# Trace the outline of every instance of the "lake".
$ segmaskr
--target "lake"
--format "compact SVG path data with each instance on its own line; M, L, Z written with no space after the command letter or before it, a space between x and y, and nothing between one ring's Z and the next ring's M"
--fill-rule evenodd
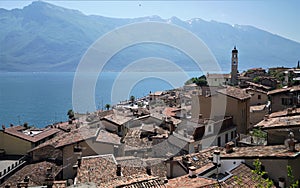
M9 72L7 73L0 73L0 124L8 126L11 123L15 125L26 122L30 125L41 127L57 122L67 120L67 110L74 109L74 104L76 104L76 111L84 113L88 111L90 112L96 109L102 109L107 104L116 104L123 100L127 100L132 95L138 98L146 95L152 92L171 89L182 86L187 79L193 77L202 75L198 72L187 72L185 76L175 72L157 72L153 73L137 72L129 72L125 73L113 72L102 72L97 79L92 94L88 88L88 84L94 77L94 73L87 73L84 77L85 83L78 87L74 91L74 77L75 73L71 72ZM93 99L93 105L85 101ZM72 100L75 92L77 97Z

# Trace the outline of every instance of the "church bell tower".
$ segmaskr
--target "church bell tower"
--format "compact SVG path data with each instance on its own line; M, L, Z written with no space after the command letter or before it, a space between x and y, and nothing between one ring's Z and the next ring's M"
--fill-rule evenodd
M233 85L237 85L238 83L238 49L237 51L236 46L234 46L234 49L232 51L231 66L231 84Z

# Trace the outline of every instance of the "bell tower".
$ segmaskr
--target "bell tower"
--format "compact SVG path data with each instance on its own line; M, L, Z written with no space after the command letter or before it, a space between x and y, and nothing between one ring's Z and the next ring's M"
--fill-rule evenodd
M234 46L234 49L232 51L231 66L231 84L233 85L237 85L238 83L238 49L237 51L236 46Z

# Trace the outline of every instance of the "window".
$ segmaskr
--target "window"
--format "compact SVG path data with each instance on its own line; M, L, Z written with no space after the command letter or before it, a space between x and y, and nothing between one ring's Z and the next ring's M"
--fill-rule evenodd
M218 137L218 145L220 148L221 144L221 137Z
M262 99L261 98L261 95L258 95L258 100Z
M225 136L225 143L229 142L228 141L228 133L226 133Z
M231 139L234 139L234 131L231 131Z
M282 100L282 105L292 105L292 99L290 98L284 98L280 99Z
M211 125L209 125L208 128L208 132L211 133L212 132Z

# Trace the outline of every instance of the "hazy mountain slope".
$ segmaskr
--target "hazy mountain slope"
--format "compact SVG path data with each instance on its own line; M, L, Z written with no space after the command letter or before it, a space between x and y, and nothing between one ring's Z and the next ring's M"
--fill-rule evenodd
M67 9L39 1L21 9L15 9L10 11L0 8L0 71L75 71L76 67L84 53L93 42L99 37L115 28L126 24L144 21L158 21L175 24L185 28L191 31L204 41L215 55L224 71L229 71L231 50L235 44L239 50L240 70L252 67L295 66L299 58L300 44L298 43L250 26L232 26L228 24L213 21L209 22L199 19L194 19L187 21L183 21L175 17L165 20L155 16L132 19L124 19L110 18L99 16L88 16L81 13L79 11ZM119 70L127 64L140 58L152 56L166 58L191 71L194 67L189 63L192 61L180 52L169 47L153 44L147 44L145 45L140 45L129 48L117 54L106 68L108 70Z

